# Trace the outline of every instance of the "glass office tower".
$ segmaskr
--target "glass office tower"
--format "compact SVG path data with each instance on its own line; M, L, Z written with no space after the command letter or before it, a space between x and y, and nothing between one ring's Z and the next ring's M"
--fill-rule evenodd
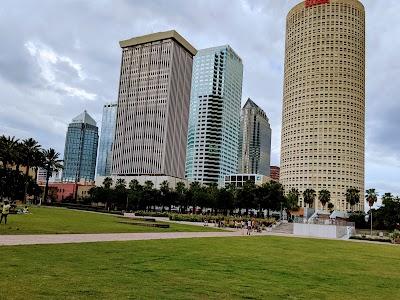
M97 171L97 176L111 176L111 166L112 150L114 138L116 122L117 103L104 104L103 111L102 119L101 132L98 152Z
M242 109L241 118L241 129L239 143L239 173L248 174L259 174L269 176L270 174L271 137L271 129L268 118L263 110L249 98Z
M64 158L63 181L76 182L83 180L94 181L98 142L98 128L94 119L90 117L88 113L85 111L73 119L68 128L65 145Z
M186 164L186 178L191 181L197 181L204 184L217 183L222 183L225 175L237 173L241 104L243 69L242 60L229 45L199 50L194 58L192 80L191 96Z

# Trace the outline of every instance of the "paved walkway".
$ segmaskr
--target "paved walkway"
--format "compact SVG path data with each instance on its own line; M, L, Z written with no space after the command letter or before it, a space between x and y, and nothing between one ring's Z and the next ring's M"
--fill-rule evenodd
M0 235L0 246L15 245L53 244L74 243L96 242L117 241L149 240L164 239L193 238L216 237L227 237L242 236L243 232L239 231L235 232L180 232L158 233L119 233L97 234L56 234L34 235Z

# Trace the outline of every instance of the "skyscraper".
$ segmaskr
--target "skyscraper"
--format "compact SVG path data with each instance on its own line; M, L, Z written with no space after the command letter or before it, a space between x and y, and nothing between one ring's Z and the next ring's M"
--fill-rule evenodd
M365 13L363 5L357 0L326 0L312 1L308 0L297 5L290 11L287 17L283 105L281 149L281 167L280 180L287 190L295 187L301 192L310 187L317 192L323 189L329 190L336 210L347 210L345 193L348 187L358 188L363 196L364 188L365 109ZM322 207L317 198L313 207ZM363 200L355 209L363 210ZM302 198L299 203L304 205Z
M268 118L263 110L249 98L242 109L241 116L241 121L239 145L239 168L238 172L244 174L259 174L269 176L270 174L271 137L271 129Z
M224 175L232 174L237 172L240 122L240 112L242 89L243 66L240 58L229 45L217 47L200 50L194 58L189 124L187 156L186 161L186 178L192 181L197 181L205 184L223 182Z
M113 144L112 174L116 176L166 175L177 178L184 178L187 132L189 112L190 91L193 57L197 52L186 40L175 31L167 31L134 38L119 42L122 49L122 59L114 145Z
M116 122L116 118L117 104L115 103L104 104L103 111L102 120L101 131L98 154L97 169L96 176L111 176L111 166L112 150L114 138Z
M64 154L64 168L62 174L63 181L68 181L77 182L84 180L94 181L97 154L98 140L98 128L95 121L89 115L85 110L84 112L74 118L68 127L66 138Z

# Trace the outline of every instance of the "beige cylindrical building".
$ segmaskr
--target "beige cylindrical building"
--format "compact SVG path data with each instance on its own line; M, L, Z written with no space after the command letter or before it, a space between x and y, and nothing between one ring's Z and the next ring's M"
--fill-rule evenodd
M365 13L363 5L357 0L309 0L296 5L287 15L284 84L281 147L281 165L280 180L287 192L294 187L301 193L310 187L317 192L323 189L330 190L331 200L337 210L346 210L350 209L346 202L346 189L352 186L360 190L360 203L354 210L363 210L365 143ZM314 205L317 209L322 207L317 196ZM304 206L302 196L299 205Z

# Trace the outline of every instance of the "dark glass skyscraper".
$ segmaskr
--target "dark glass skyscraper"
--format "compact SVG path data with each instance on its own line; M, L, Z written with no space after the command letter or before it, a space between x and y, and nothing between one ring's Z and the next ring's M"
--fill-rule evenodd
M68 127L66 138L64 156L64 160L63 181L78 182L82 180L87 180L94 181L97 154L98 140L98 128L94 119L90 117L88 113L85 111L74 118Z
M268 118L263 110L249 98L242 109L241 118L241 126L239 146L239 173L248 174L259 174L269 176L270 174L270 164L271 142L271 130Z
M112 150L114 138L116 122L117 103L104 104L103 111L102 119L101 132L98 153L97 169L96 176L110 176L111 172L110 170L111 168Z

